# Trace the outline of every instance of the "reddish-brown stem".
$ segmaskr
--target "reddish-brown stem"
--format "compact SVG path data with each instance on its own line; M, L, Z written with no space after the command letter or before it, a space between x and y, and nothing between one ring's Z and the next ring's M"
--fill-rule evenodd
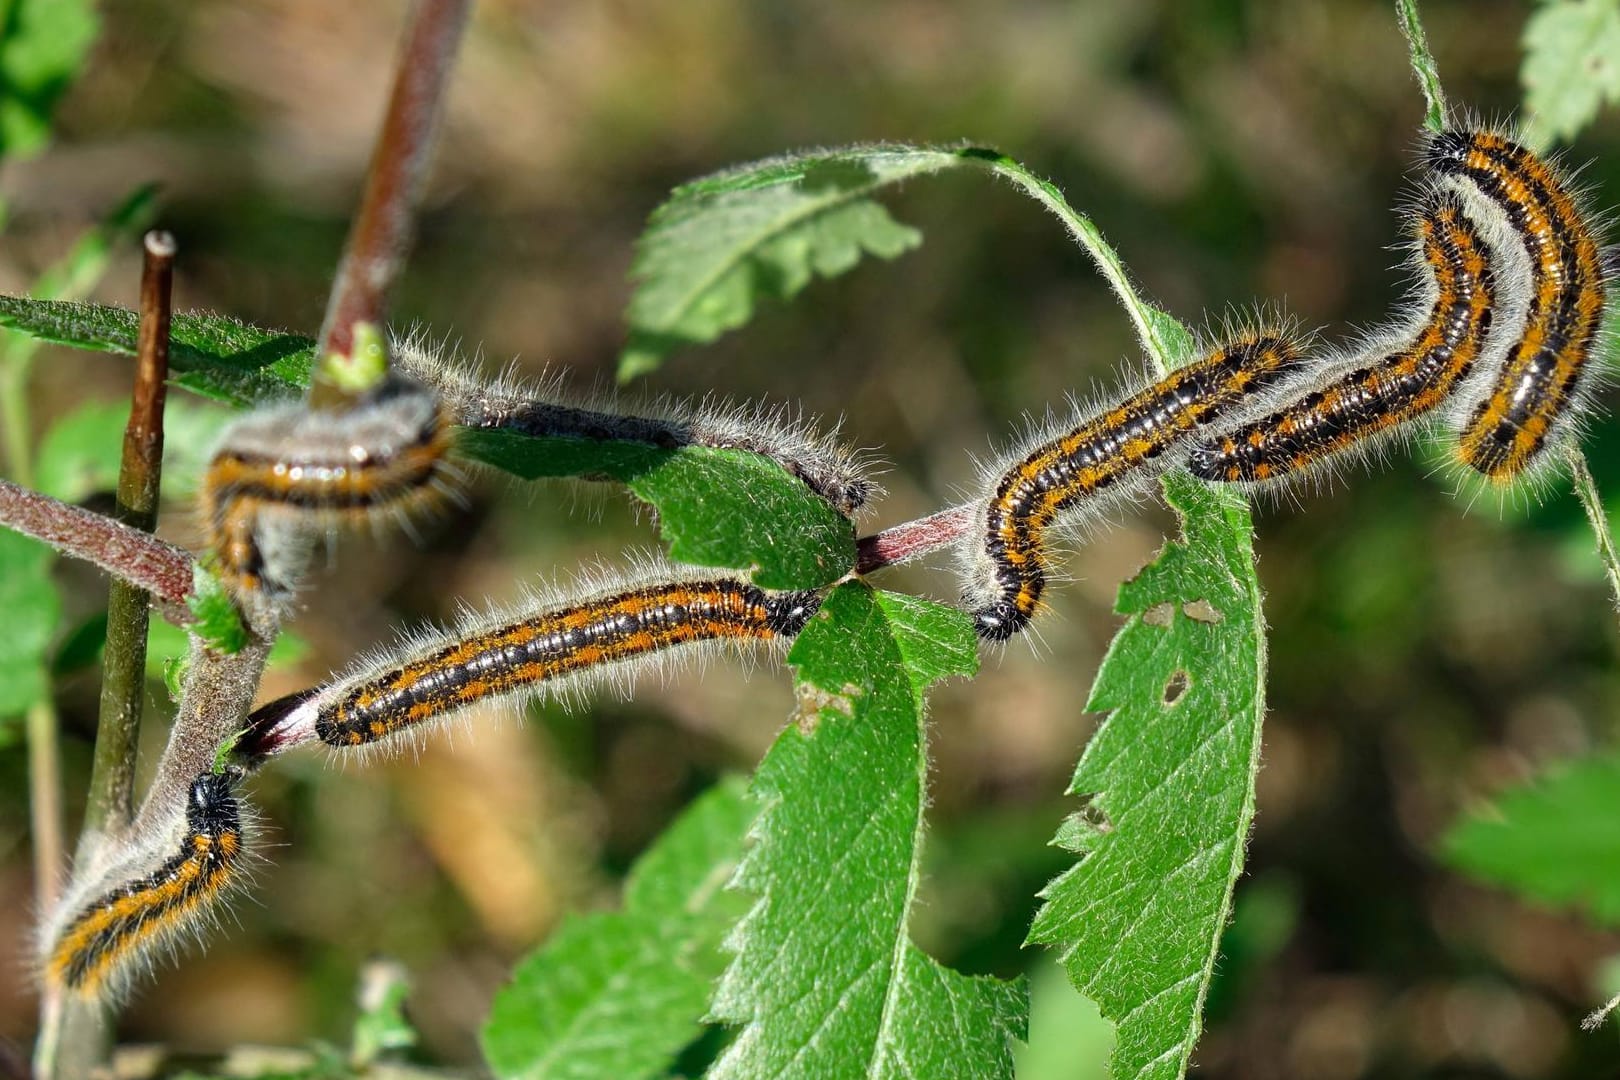
M866 574L887 566L911 560L956 542L971 528L975 518L975 508L970 505L960 505L860 538L857 543L856 573Z
M386 314L387 296L404 263L412 237L413 218L443 105L448 76L468 14L471 0L418 0L409 22L397 64L393 89L370 163L361 202L340 263L319 340L317 358L337 357L338 365L352 358L355 325L362 322L381 327ZM340 385L318 379L311 388L310 402L317 407L342 407L348 396Z
M188 552L110 518L0 479L0 525L49 543L64 554L90 561L109 573L149 591L165 617L176 622L190 621L187 601L192 592L193 558Z

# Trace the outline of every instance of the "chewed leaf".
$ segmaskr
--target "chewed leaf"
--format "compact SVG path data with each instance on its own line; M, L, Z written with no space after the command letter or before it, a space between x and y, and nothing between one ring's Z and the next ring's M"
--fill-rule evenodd
M1525 898L1556 906L1583 905L1598 922L1620 926L1620 755L1612 752L1577 761L1500 795L1493 805L1471 813L1448 831L1440 847L1447 861L1470 876L1516 891Z
M1011 1077L1013 1043L1024 1036L1028 1007L1023 984L957 974L921 952L909 939L908 922L919 879L928 768L923 694L931 683L949 675L970 675L977 667L976 644L966 617L948 608L850 583L835 589L790 654L804 711L778 739L756 773L751 793L763 806L735 886L758 899L726 942L736 956L716 992L714 1015L741 1028L709 1076L723 1080L745 1077Z
M296 397L308 383L313 362L314 342L297 335L259 329L234 319L209 313L177 313L172 319L170 363L179 384L199 394L240 406ZM137 349L138 312L105 305L0 296L0 324L47 342L132 356Z
M854 530L850 521L772 461L743 451L702 447L660 448L631 443L530 436L502 430L468 430L460 434L460 447L474 457L522 477L607 476L625 484L635 494L658 509L660 529L675 560L698 565L753 569L755 582L766 588L815 588L840 579L855 564Z
M724 781L695 802L637 862L626 885L623 911L572 918L518 967L511 983L497 995L481 1036L485 1058L496 1077L530 1080L564 1076L575 1079L627 1080L665 1075L677 1053L701 1032L713 981L724 967L721 938L746 906L745 899L724 889L743 850L746 832L756 810L739 781Z
M1119 592L1117 610L1131 617L1116 636L1097 677L1087 709L1111 712L1081 757L1070 791L1088 797L1086 823L1106 819L1106 829L1067 823L1058 836L1062 845L1087 851L1080 863L1048 885L1029 940L1058 948L1071 980L1118 1026L1111 1075L1122 1078L1174 1078L1183 1075L1201 1029L1201 1014L1252 818L1262 719L1265 654L1248 510L1241 497L1207 488L1178 471L1164 480L1165 496L1182 517L1183 535ZM1195 617L1185 610L1192 603L1221 617Z
M654 214L640 242L632 275L638 283L628 309L630 340L619 361L619 379L626 380L655 369L668 354L684 346L709 342L750 320L759 297L792 298L817 274L829 278L851 269L865 253L890 259L920 244L920 233L897 222L869 196L885 185L960 164L951 151L897 146L874 146L766 160L683 185Z

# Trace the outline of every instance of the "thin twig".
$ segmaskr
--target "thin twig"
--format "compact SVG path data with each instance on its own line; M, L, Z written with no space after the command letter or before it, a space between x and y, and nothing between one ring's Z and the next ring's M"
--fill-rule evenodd
M192 593L194 559L188 552L113 519L0 479L0 525L49 543L63 554L87 560L114 576L137 585L151 593L163 616L180 625L190 620L186 602Z
M1602 500L1585 458L1578 446L1571 444L1565 455L1571 471L1574 489L1592 529L1599 557L1608 579L1616 608L1620 610L1620 554L1616 547Z
M383 326L388 293L400 273L412 239L413 220L444 99L448 77L468 14L471 0L418 0L401 48L388 107L369 166L364 192L335 281L316 352L327 378L316 378L309 400L316 407L336 408L346 405L353 391L345 387L368 384L366 377L344 378L355 361L356 325Z
M961 505L858 539L856 573L863 574L913 559L956 542L972 526L975 516L975 506Z
M135 760L145 683L145 668L150 599L147 590L115 578L110 585L107 635L94 762L83 827L84 833L117 832L127 825L131 813ZM117 499L117 518L128 526L150 533L156 524L163 445L163 413L168 362L174 239L169 233L153 231L145 236L138 354L131 415L125 433Z

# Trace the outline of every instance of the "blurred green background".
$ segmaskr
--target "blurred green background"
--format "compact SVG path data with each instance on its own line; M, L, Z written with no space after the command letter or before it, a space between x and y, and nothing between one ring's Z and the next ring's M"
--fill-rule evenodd
M563 369L583 389L612 379L633 243L650 211L680 180L787 149L882 139L990 142L1052 179L1098 222L1150 296L1194 324L1273 299L1332 339L1377 323L1406 289L1396 205L1408 195L1422 104L1390 6L1368 0L1005 2L801 0L572 3L481 0L460 62L412 266L395 301L398 326L422 325L495 366ZM1435 838L1465 808L1545 764L1617 739L1616 621L1578 507L1560 484L1535 499L1464 505L1424 451L1272 503L1258 517L1273 672L1257 824L1197 1062L1201 1077L1620 1076L1615 1030L1583 1035L1575 1022L1614 990L1620 937L1464 881L1435 861ZM618 875L681 806L722 772L749 770L792 709L786 673L717 663L624 701L600 695L575 713L481 714L404 759L339 770L314 753L295 754L253 780L268 860L206 954L169 966L132 1001L123 1036L203 1048L345 1035L357 968L375 954L402 958L417 982L411 1010L434 1060L474 1061L476 1028L505 972L569 910L612 902ZM141 181L163 184L161 221L181 243L175 303L313 333L380 115L404 4L291 0L122 0L109 5L89 69L64 99L51 149L0 171L10 218L0 251L0 291L16 292ZM1106 387L1138 359L1125 317L1059 226L1024 197L967 173L915 183L890 204L927 237L920 251L816 285L713 347L677 356L648 389L800 403L891 463L865 532L953 503L1028 412ZM931 860L914 932L945 963L1006 976L1047 964L1019 946L1041 885L1066 863L1046 842L1071 805L1061 794L1094 721L1080 706L1113 629L1112 590L1160 544L1168 515L1144 506L1076 551L1037 640L987 654L982 677L936 695ZM650 523L615 492L478 475L466 508L428 526L422 544L357 536L338 545L294 628L311 649L266 682L266 699L312 683L404 625L515 596L523 584L654 542ZM1490 119L1514 115L1525 3L1430 2L1422 10L1449 95ZM0 749L0 987L0 1037L25 1048L33 1030L25 753ZM32 384L38 429L86 400L126 395L129 367L117 358L54 350ZM98 687L88 672L60 684L70 815L85 788ZM1599 209L1620 205L1620 118L1606 113L1569 153ZM1036 1031L1055 1034L1031 1078L1101 1076L1089 1052L1065 1047L1058 979L1037 980ZM1620 493L1620 427L1600 415L1586 444L1601 487ZM953 600L957 584L945 560L884 575L882 584ZM71 626L105 602L96 574L63 564ZM126 251L95 298L133 306L139 267ZM192 508L174 503L162 531L195 545Z

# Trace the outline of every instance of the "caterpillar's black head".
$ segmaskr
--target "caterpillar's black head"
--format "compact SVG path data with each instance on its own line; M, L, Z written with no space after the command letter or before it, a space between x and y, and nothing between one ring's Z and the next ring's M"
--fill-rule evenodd
M1027 627L1031 620L1031 616L1017 607L1011 600L1001 600L975 610L972 615L975 630L982 639L997 642L1004 642Z
M766 624L774 634L784 637L793 637L800 633L819 609L822 601L821 593L814 591L800 591L768 595L765 602L767 613Z

